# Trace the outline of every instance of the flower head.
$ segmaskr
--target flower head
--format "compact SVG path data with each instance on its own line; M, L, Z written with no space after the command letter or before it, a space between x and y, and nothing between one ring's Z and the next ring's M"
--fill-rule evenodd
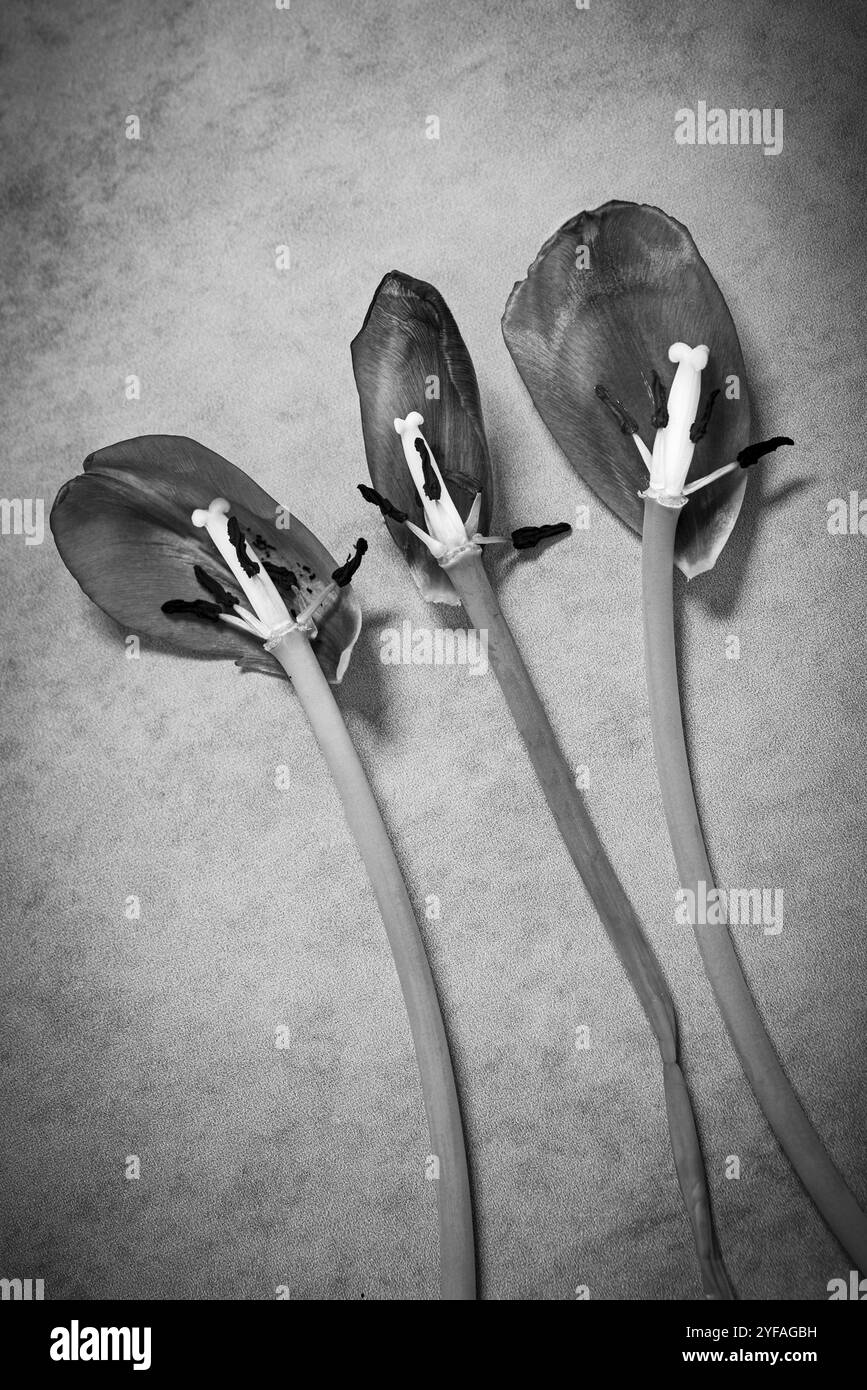
M473 364L454 319L441 295L433 286L393 270L379 284L361 329L352 344L352 358L359 396L364 441L373 487L361 486L363 497L380 507L390 533L405 554L421 592L428 600L456 605L459 601L447 572L451 553L486 540L493 499L493 477Z
M694 348L679 342L669 347L669 360L678 365L669 397L655 373L653 383L654 414L651 422L656 428L652 452L646 447L637 424L601 383L596 385L596 394L614 415L623 433L630 433L640 455L650 473L650 485L638 494L670 508L678 509L686 505L692 495L738 469L747 468L783 444L792 445L794 441L784 436L746 446L732 462L723 465L710 474L702 474L690 483L686 483L695 447L706 433L718 390L710 392L699 415L701 375L708 363L708 349L704 344Z
M413 410L405 419L395 418L394 426L402 441L406 461L421 502L427 530L406 519L404 524L421 540L442 567L447 569L460 554L473 549L477 550L484 544L498 543L501 538L482 536L478 529L483 494L477 493L466 519L462 520L438 465L420 428L425 421L419 412Z
M644 520L640 495L649 488L675 506L679 494L690 496L677 525L676 560L687 576L712 568L737 519L746 479L736 460L749 441L750 413L746 374L735 327L721 292L686 228L658 209L619 201L570 219L542 248L524 280L515 285L502 318L505 341L540 415L573 466L615 513L640 534ZM652 453L641 441L640 430L649 421L657 431ZM706 485L691 492L689 484L702 479Z
M51 511L51 526L61 557L88 597L129 631L153 637L186 654L234 659L244 669L284 674L266 646L294 626L304 627L328 679L341 680L360 629L360 610L335 560L300 520L281 507L244 472L193 440L169 436L145 436L105 448L86 459L83 473L62 486Z

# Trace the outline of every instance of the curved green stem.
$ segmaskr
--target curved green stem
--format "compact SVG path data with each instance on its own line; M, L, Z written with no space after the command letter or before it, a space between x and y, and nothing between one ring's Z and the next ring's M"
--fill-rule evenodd
M500 684L564 842L590 894L605 929L656 1036L663 1061L663 1077L669 1128L677 1175L693 1231L706 1296L727 1300L734 1297L719 1251L713 1227L704 1167L690 1100L679 1062L676 1016L667 986L631 905L597 835L541 701L524 664L477 553L466 552L448 566L448 573L474 627L487 633L488 658Z
M462 1122L448 1043L431 971L410 899L382 817L339 709L306 636L296 628L271 649L292 682L341 797L347 821L358 846L379 905L405 1001L416 1052L433 1153L438 1162L437 1196L439 1219L441 1298L451 1300L475 1300L475 1259L470 1188Z
M867 1269L867 1219L818 1138L781 1066L749 990L727 927L692 922L704 967L743 1070L774 1133L824 1219L861 1270ZM709 893L714 884L697 810L685 744L677 674L673 614L673 542L680 512L646 499L643 536L643 601L646 663L654 750L667 824L682 887L697 895L701 882Z

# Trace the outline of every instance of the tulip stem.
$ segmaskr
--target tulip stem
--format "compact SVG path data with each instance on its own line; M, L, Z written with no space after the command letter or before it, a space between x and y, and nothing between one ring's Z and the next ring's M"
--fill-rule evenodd
M488 657L526 748L561 835L596 908L608 936L653 1029L662 1057L665 1101L676 1172L692 1228L706 1297L716 1299L734 1299L716 1240L701 1149L689 1095L679 1061L676 1016L668 988L631 905L606 854L573 779L572 774L477 553L465 552L446 569L474 627L487 633Z
M693 925L703 965L743 1070L774 1133L820 1213L861 1271L867 1269L867 1219L832 1161L806 1115L778 1059L748 987L726 925L700 924L692 913ZM643 600L646 664L654 751L668 829L682 888L692 891L694 903L702 881L708 894L714 884L697 810L684 738L677 672L673 614L673 565L675 533L680 512L646 499L643 535Z
M434 982L416 918L395 854L365 772L328 683L304 632L295 628L270 649L293 684L340 795L347 820L367 870L381 912L406 1005L419 1068L433 1158L438 1161L437 1196L439 1220L441 1298L449 1300L476 1299L474 1245L470 1185L461 1115L447 1038Z

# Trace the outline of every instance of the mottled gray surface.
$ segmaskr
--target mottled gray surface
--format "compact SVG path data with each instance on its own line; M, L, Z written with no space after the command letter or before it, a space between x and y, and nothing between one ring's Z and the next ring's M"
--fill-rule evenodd
M494 683L461 670L382 666L378 634L391 623L432 619L353 487L365 475L348 346L382 272L395 266L437 283L451 305L476 361L499 480L498 527L568 515L588 498L534 415L498 334L502 304L546 236L569 215L615 196L657 202L689 226L728 297L751 371L760 435L788 430L799 442L752 480L741 521L717 571L678 591L688 732L711 849L722 883L785 890L783 935L737 931L744 966L801 1096L854 1189L864 1198L864 536L828 536L827 499L867 488L863 458L863 9L855 3L724 4L516 3L294 1L22 4L3 6L4 441L0 487L5 497L51 497L92 448L147 431L189 433L245 467L340 551L365 527L376 540L357 584L367 623L340 698L383 803L414 897L440 896L442 919L423 923L454 1043L475 1173L483 1297L569 1299L586 1282L594 1299L695 1297L698 1278L671 1167L654 1042L552 827ZM424 1173L427 1137L408 1028L376 908L301 713L283 684L149 649L127 661L121 635L83 599L52 547L2 536L4 1121L2 1275L45 1277L47 1297L271 1297L280 1283L296 1298L429 1298L436 1294L436 1200ZM741 1078L687 932L670 921L676 877L654 777L642 667L637 540L592 502L590 528L532 562L501 569L500 595L572 761L591 765L590 806L663 961L678 1005L726 1257L742 1297L818 1298L849 1265L791 1176ZM698 102L784 108L784 149L679 147L673 139L675 109ZM275 246L291 245L292 270L275 270ZM124 1179L125 1155L141 1155L141 1180ZM590 1052L574 1048L577 1024L592 1027ZM141 378L141 400L124 401L127 375ZM729 1154L741 1156L741 1180L723 1178ZM124 138L127 115L141 117L141 140ZM293 769L288 791L273 785L279 763ZM429 114L441 118L440 141L424 138ZM129 894L141 897L140 920L124 916ZM740 660L726 659L726 636L740 637ZM290 1027L291 1047L274 1047L277 1025Z

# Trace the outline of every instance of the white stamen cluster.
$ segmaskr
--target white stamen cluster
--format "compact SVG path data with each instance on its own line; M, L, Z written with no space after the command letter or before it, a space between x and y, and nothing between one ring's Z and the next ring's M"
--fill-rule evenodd
M677 508L685 505L691 493L738 467L735 461L687 485L686 481L696 444L689 435L696 419L701 394L701 374L708 362L709 350L704 344L693 348L682 342L676 342L669 348L668 357L677 367L667 401L668 424L655 433L652 454L636 432L632 437L650 473L649 486L642 496L651 498L668 507Z
M483 494L477 493L465 523L452 499L435 458L419 427L424 423L422 414L412 410L405 419L395 418L394 426L402 441L405 457L423 508L427 531L407 520L405 524L428 548L443 568L447 568L461 553L479 548L482 544L497 543L501 538L481 536L478 531ZM432 471L439 484L440 496L435 499L430 498L425 489L424 467L422 455L416 447L416 441L421 441Z
M328 592L327 588L294 619L257 553L246 537L243 544L252 564L257 566L257 573L248 574L241 563L235 546L229 536L228 522L231 511L230 503L225 498L215 498L206 509L200 508L191 513L193 525L206 530L249 601L252 611L240 604L235 604L234 613L220 613L221 621L257 637L268 647L293 629L302 628L312 637L316 631L310 616L321 603Z

